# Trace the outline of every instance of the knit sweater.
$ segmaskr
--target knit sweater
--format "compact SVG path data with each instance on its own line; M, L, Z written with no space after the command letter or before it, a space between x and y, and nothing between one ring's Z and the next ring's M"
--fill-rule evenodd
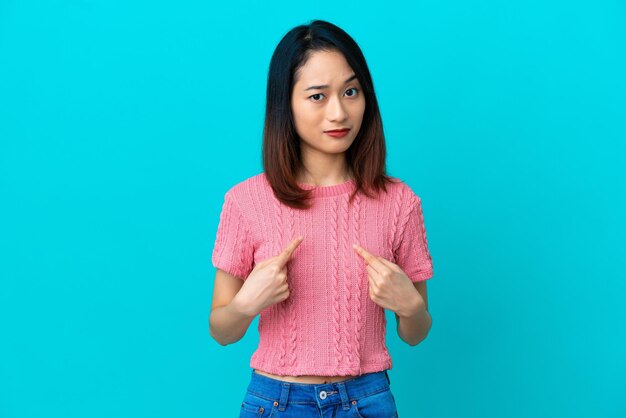
M298 183L301 188L313 190L311 209L295 209L283 204L276 198L263 172L232 186L225 194L212 256L213 266L245 281L255 265L265 259L278 254L294 239L300 235L304 237L286 265L290 297L261 311L258 324L259 344L249 361L252 368L279 375L309 375L332 376L358 375L392 368L392 361L385 342L386 324L384 309L369 298L369 280L365 262L351 246L356 243L371 253L396 263L413 283L433 277L432 260L428 248L420 198L398 178L374 199L358 193L352 203L347 202L356 185L353 179L330 187Z

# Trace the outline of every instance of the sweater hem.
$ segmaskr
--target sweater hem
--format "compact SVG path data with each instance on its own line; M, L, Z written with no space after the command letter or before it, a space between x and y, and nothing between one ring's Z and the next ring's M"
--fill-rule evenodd
M249 367L268 373L284 376L299 376L303 375L322 376L339 376L358 375L392 369L392 362L390 358L389 360L383 362L363 363L359 366L347 367L341 367L337 369L329 369L328 367L310 366L303 366L287 367L281 368L275 365L269 365L251 361Z
M409 277L412 282L417 282L426 280L432 278L434 274L433 270L430 270L422 272L413 275Z

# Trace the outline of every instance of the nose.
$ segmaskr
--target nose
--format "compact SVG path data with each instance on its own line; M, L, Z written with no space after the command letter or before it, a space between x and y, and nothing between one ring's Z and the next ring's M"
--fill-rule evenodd
M327 108L327 116L328 120L334 122L338 121L342 121L346 119L348 115L341 100L341 99L334 97L333 99L329 100Z

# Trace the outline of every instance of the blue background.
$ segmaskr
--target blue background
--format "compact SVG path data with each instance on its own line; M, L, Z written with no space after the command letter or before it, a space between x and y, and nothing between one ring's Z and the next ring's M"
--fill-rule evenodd
M626 417L626 333L624 237L626 138L626 7L623 1L436 1L370 3L332 1L211 4L199 1L52 1L0 0L0 418L51 417L236 417L250 376L249 359L258 342L257 317L241 342L223 347L209 337L208 322L214 274L211 257L224 192L234 184L261 171L261 146L266 79L270 56L281 37L294 26L318 17L336 23L354 37L368 60L379 99L387 138L389 173L404 180L421 198L436 275L427 283L433 326L426 340L412 348L398 338L392 313L388 313L388 345L395 364L389 374L401 417Z

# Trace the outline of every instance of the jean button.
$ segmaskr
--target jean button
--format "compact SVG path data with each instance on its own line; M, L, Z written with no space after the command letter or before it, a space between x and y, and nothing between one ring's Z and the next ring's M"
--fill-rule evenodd
M321 391L319 395L322 400L326 398L327 396L327 395L326 391Z

